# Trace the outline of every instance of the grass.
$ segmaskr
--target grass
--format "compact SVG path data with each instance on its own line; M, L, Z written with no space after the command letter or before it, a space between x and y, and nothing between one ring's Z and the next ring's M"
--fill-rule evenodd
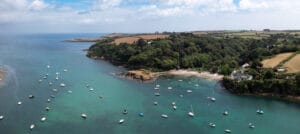
M274 68L278 66L279 64L280 66L280 63L287 59L294 54L292 53L281 53L283 54L278 54L273 57L272 58L263 60L262 63L264 68Z
M283 67L287 68L287 73L296 73L300 72L300 54L298 53L299 54L295 54L295 56L294 56L286 62L283 64Z

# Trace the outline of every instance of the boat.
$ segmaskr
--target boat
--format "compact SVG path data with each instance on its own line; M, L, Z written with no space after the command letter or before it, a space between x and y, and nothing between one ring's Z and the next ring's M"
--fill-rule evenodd
M159 90L159 88L157 87L153 88L156 90Z
M192 93L192 90L187 90L187 93Z
M49 96L52 98L55 98L55 96L53 95Z
M125 120L124 119L120 119L119 121L119 125L120 124L124 123Z
M173 107L175 105L177 104L174 102L172 102Z
M50 68L52 66L48 65L47 64L47 68Z
M182 95L178 95L182 98L184 96Z
M16 104L21 105L23 103L20 101Z
M60 78L57 77L54 79L58 80Z
M56 89L55 89L51 89L55 92L59 91Z
M51 102L51 99L47 99L47 102Z
M65 87L66 85L63 83L60 84L61 87Z
M161 86L157 84L156 87L160 87Z
M66 72L69 70L65 69L62 71Z
M46 107L45 110L48 111L50 110L50 107Z
M228 115L229 114L228 111L226 111L222 114L224 115Z
M140 112L142 113L139 113L140 118L141 117L144 117L144 113Z
M155 100L154 105L158 105L158 101L157 103Z
M122 113L123 113L125 116L128 112L125 108Z
M177 106L174 105L173 108L175 111L177 108Z
M227 129L223 130L227 133L231 133L231 130Z
M180 79L181 80L177 80L180 82L184 81Z
M41 78L39 81L38 79L38 82L42 82Z
M68 93L72 93L72 91L70 90L68 90Z
M46 72L45 76L49 76L48 72L47 74Z
M215 128L217 126L213 123L209 123L209 126Z
M251 123L248 124L249 128L255 128L255 126Z
M197 87L200 85L196 84L193 86Z
M42 117L41 120L41 122L44 122L46 119L46 117Z
M264 111L259 109L256 111L258 114L264 114Z
M160 96L160 93L156 92L158 93L154 93L155 96Z
M188 114L190 117L194 117L194 114L192 104L191 106L191 110L192 111L188 112Z
M84 113L82 113L81 116L84 120L85 119L87 118L87 115Z
M213 97L211 97L210 100L214 102L217 100Z
M4 118L4 116L2 115L0 115L0 120L3 120Z
M54 83L50 82L49 81L49 85L52 85Z
M44 75L43 79L47 79L46 75L45 77Z
M162 114L161 117L167 119L168 117L168 115L164 114Z
M171 87L166 88L170 90L174 88Z
M91 88L88 90L92 91L95 89Z
M105 98L103 96L99 96L100 100L101 99Z
M35 127L35 125L33 124L30 125L30 130L33 130Z
M30 98L28 99L33 99L35 97L32 95L27 96Z

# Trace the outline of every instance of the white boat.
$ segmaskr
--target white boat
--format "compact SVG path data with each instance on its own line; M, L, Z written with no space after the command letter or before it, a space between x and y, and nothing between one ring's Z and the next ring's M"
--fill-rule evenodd
M227 133L231 133L231 130L227 129L225 129L226 134Z
M162 114L161 117L166 119L167 117L168 119L168 115L164 114Z
M213 123L209 123L209 126L214 128L215 127L217 126Z
M177 80L180 82L184 81L180 79L181 80Z
M30 125L30 130L33 130L35 127L35 125L33 124Z
M259 114L264 114L264 111L262 110L257 109L259 110L255 111Z
M2 114L0 117L0 120L3 120L4 118L4 116Z
M224 115L228 115L229 114L228 111L226 111L222 114Z
M175 111L177 108L177 106L174 105L173 108Z
M44 122L46 119L46 117L42 117L41 120L41 122Z
M47 99L47 102L51 102L51 99Z
M62 71L66 72L69 70L65 69Z
M52 85L54 83L50 82L49 81L49 85Z
M87 118L87 115L84 113L82 113L81 116L84 120L85 119Z
M56 75L60 74L58 73L60 72L56 72Z
M42 82L41 78L39 81L40 82Z
M50 107L46 107L45 110L48 111L50 110Z
M217 100L213 97L211 97L210 100L214 102Z
M92 91L95 89L91 88L88 90Z
M166 88L170 90L174 88L171 87Z
M153 88L156 90L159 90L159 88L157 87Z
M43 79L47 79L46 75L45 77L44 75Z
M46 72L45 76L49 76L48 72L47 74Z
M23 103L20 101L16 104L21 105Z
M192 105L191 106L191 110L192 111L188 112L188 114L190 117L194 117L194 113Z
M154 105L158 105L158 101L157 103L155 100Z
M200 85L196 84L193 86L197 87Z
M72 91L70 90L68 90L68 93L72 93Z
M54 79L58 80L60 78L57 77Z
M55 89L51 89L55 92L59 91L56 89Z
M161 86L157 84L156 87L160 87Z
M60 84L61 87L65 87L66 85L63 83Z
M178 95L182 98L184 96L182 95Z
M176 106L176 102L172 102L173 107L175 104Z
M155 96L160 96L160 93L156 92L158 93L154 93Z
M47 68L50 68L52 66L48 65L47 64Z
M35 97L32 95L27 96L30 98L28 99L33 99Z
M192 93L192 90L187 90L187 93Z
M125 120L124 119L120 119L119 121L119 125L120 124L124 123Z
M247 124L249 125L249 128L255 128L255 126L251 123Z

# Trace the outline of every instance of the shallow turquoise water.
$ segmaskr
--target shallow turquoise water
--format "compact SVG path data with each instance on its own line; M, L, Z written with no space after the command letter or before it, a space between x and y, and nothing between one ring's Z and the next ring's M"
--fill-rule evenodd
M202 79L173 77L163 77L152 83L144 83L117 78L111 74L124 70L103 61L98 61L87 58L82 50L89 47L91 43L73 43L61 42L65 39L87 36L97 36L97 34L44 34L40 35L0 35L0 63L8 72L4 86L0 88L0 114L6 117L0 121L0 134L21 134L25 133L44 134L74 134L99 133L108 134L112 133L121 134L134 134L173 133L179 134L186 133L192 134L196 133L211 134L224 133L224 129L231 129L232 133L245 134L280 134L284 133L291 134L300 134L300 115L300 105L272 99L256 97L249 97L233 95L221 89L219 84L215 81ZM160 98L153 95L157 91L153 89L156 84L160 84ZM192 104L195 118L189 118L187 114ZM258 108L264 109L265 115L259 115L255 113ZM208 100L207 96L213 96L218 100L214 103ZM45 73L49 73L48 79L38 82ZM216 123L216 128L211 128L207 125L210 121ZM178 109L174 112L171 102L176 102ZM88 117L85 121L80 117L81 113L86 113ZM255 129L251 129L247 126L250 121L255 125ZM55 81L55 72L60 72L60 79ZM87 82L95 90L90 92L86 86ZM162 119L160 114L168 114L169 119ZM125 119L125 123L120 125L117 121L121 118ZM56 95L49 104L47 100L51 95ZM37 126L30 132L29 127L33 123ZM45 123L40 121L42 116L48 117ZM227 117L221 114L226 110L230 113ZM60 82L68 85L64 88L59 87ZM52 107L48 113L44 110L46 106ZM122 114L123 109L129 110L127 115ZM29 94L35 95L34 99L28 99ZM144 117L138 117L140 112L144 112ZM59 91L56 93L51 90L56 87ZM17 105L17 101L22 101L23 105ZM154 101L159 102L157 106L152 105ZM47 85L50 81L55 83L51 86ZM193 90L189 95L185 90ZM168 90L169 85L174 89ZM62 72L66 68L69 72ZM47 69L49 63L52 67ZM99 96L105 97L101 100ZM200 85L195 88L195 84ZM69 89L73 93L68 93Z

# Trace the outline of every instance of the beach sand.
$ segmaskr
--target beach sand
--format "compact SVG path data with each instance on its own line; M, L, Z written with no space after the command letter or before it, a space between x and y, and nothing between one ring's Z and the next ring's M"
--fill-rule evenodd
M216 74L214 74L209 72L201 72L189 70L171 70L163 73L166 75L175 75L179 76L194 77L204 78L208 79L217 80L222 80L224 76L219 74L214 73Z

